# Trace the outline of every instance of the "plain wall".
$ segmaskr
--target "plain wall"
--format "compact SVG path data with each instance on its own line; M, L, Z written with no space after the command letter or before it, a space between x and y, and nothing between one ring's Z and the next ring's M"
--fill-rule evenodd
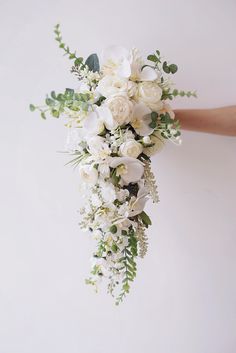
M157 205L149 203L148 208L154 223L149 230L149 251L147 257L139 262L138 275L130 294L121 306L116 307L104 289L97 295L83 282L90 269L89 259L94 245L88 234L82 233L78 227L81 196L78 191L78 176L76 171L64 166L69 157L56 152L63 150L67 133L62 120L51 119L43 122L38 114L29 112L28 103L42 103L46 92L62 90L66 87L76 87L77 81L70 73L70 63L62 54L53 38L53 27L57 22L61 22L64 40L83 57L110 44L119 44L128 47L137 46L146 54L158 49L169 61L179 64L179 71L174 77L177 88L197 90L199 99L177 99L172 107L212 107L235 104L236 92L236 4L234 0L210 1L131 0L111 1L106 0L94 1L59 1L0 0L0 37L1 41L0 70L1 99L0 126L1 181L0 238L0 353L216 353L236 353L236 221L235 217L236 193L236 138L196 133L183 132L183 143L181 147L168 144L163 152L153 158L153 168L158 181L161 202Z

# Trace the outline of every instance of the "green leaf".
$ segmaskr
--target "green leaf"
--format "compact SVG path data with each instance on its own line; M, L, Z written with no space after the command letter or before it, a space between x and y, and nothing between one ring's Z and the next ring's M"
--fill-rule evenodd
M117 226L116 225L112 225L109 230L111 230L109 231L113 234L117 233Z
M35 111L36 107L32 104L31 105L30 103L29 108L31 112Z
M168 74L170 73L169 65L168 67L166 60L163 64L163 71Z
M139 214L142 220L146 227L147 227L152 224L150 217L146 214L147 213L143 211Z
M151 121L153 122L149 123L149 127L153 129L155 129L157 125L155 121Z
M57 99L55 91L52 91L51 93L51 97L54 99Z
M169 69L172 74L176 73L178 69L178 66L174 64L170 64L172 65L169 65Z
M83 58L81 57L77 58L76 59L74 62L75 66L80 66L82 63L83 62Z
M159 61L157 60L159 59L155 56L157 55L151 54L153 55L148 55L147 59L150 61L155 62Z
M53 99L47 97L45 100L46 105L50 106L54 106L54 104L55 104Z
M59 113L57 110L53 109L51 112L52 116L58 118L60 114Z
M42 110L41 115L41 117L44 119L46 119L45 111L44 113Z
M98 72L100 68L99 62L99 58L98 58L97 54L92 54L86 59L85 64L86 65L90 68L88 69L94 72Z

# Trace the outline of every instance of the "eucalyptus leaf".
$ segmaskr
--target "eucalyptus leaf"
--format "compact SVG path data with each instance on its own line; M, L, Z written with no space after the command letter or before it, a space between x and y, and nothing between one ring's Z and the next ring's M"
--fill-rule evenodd
M98 72L100 70L99 59L96 53L95 53L93 54L92 54L86 59L85 64L86 65L90 68L88 69L94 72Z

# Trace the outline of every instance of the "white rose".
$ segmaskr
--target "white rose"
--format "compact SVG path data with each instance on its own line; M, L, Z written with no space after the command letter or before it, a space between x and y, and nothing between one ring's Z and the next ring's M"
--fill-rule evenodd
M132 117L133 109L133 104L126 95L119 94L121 95L115 95L107 99L105 104L110 110L112 114L114 121L119 125L127 124L131 121Z
M134 140L129 140L131 141L124 142L120 147L119 151L121 156L127 157L131 157L136 158L142 153L143 149L142 145L138 142Z
M160 151L164 146L164 138L159 134L161 133L156 132L151 135L150 136L151 144L152 142L153 146L144 148L144 152L147 156L151 156Z
M104 76L100 81L97 87L96 91L100 93L102 96L107 97L111 96L112 95L122 93L126 93L128 88L128 80L124 78L122 78L115 76Z
M79 168L79 174L82 181L86 183L92 184L96 184L98 177L98 173L97 169L96 169L91 165L81 165Z
M146 104L151 110L156 111L161 109L163 105L162 101L161 103L162 90L156 81L150 82L152 81L148 81L146 82L142 82L138 84L138 92L137 92L135 97L137 101L140 101Z

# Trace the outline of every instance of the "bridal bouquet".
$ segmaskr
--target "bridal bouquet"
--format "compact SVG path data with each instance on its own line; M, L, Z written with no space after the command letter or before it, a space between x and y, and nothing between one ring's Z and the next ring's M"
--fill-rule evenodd
M146 229L151 225L151 221L144 209L148 198L158 203L158 193L154 175L151 170L151 162L150 157L163 148L166 140L180 144L180 135L179 124L168 102L177 96L195 96L194 92L187 92L173 89L173 85L168 76L176 73L178 67L163 60L158 49L144 60L136 48L130 50L117 46L111 46L104 51L100 58L95 54L90 55L86 60L71 51L62 39L59 25L55 25L56 40L60 47L73 62L71 71L79 79L76 89L68 88L62 93L51 92L46 98L44 106L30 105L30 111L39 110L44 120L48 114L56 118L64 117L69 132L65 150L73 155L72 164L78 168L78 182L85 205L81 210L82 219L80 223L81 229L91 232L96 242L96 249L92 257L91 276L85 281L96 288L103 279L107 281L108 292L116 297L116 305L121 302L130 289L130 284L136 276L137 256L144 257L147 250L147 242Z

